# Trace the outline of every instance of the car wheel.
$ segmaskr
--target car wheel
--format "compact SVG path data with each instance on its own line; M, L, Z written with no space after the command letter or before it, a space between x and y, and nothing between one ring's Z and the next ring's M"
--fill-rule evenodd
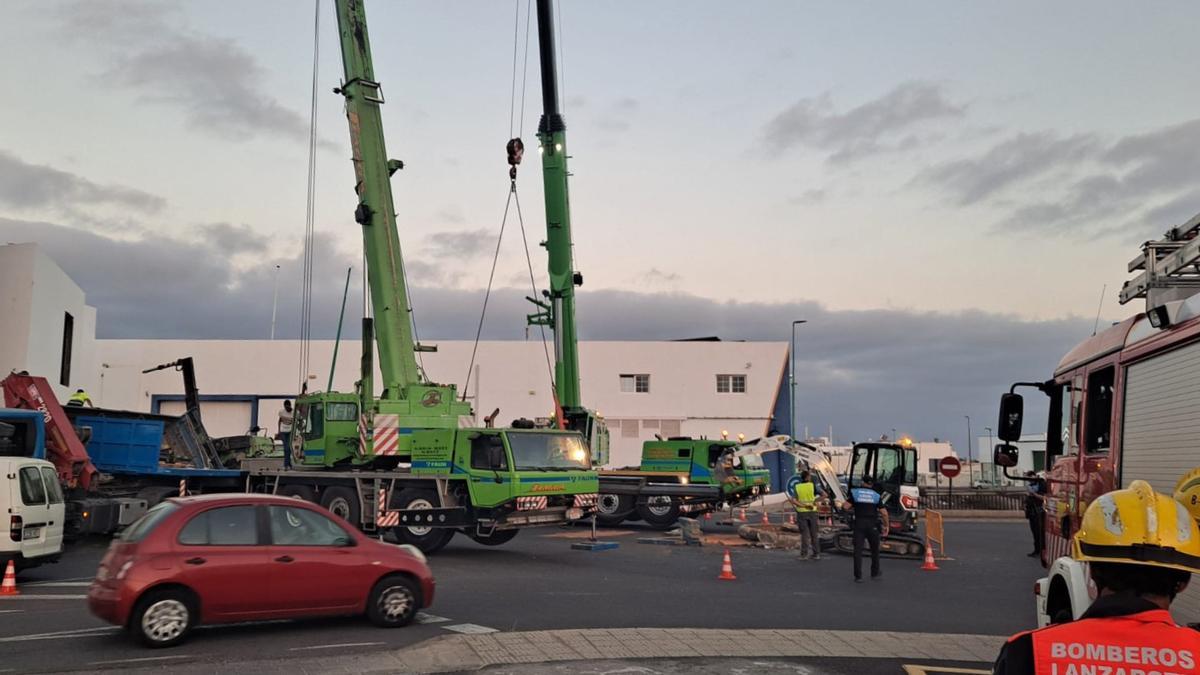
M150 592L140 599L131 617L129 628L146 645L153 648L160 648L173 646L183 641L197 620L196 604L191 594L181 589L165 589Z
M600 494L597 501L597 522L602 525L609 526L618 525L629 517L635 509L632 496L624 495Z
M292 485L284 485L279 487L275 494L281 497L288 497L297 499L312 503L317 503L314 489L310 486L304 485L290 484Z
M468 531L467 533L470 538L480 544L487 546L497 546L502 545L512 540L520 531L516 529L508 530L494 530L490 535L480 535L474 531Z
M334 486L326 488L322 491L320 503L322 507L353 525L357 528L361 526L360 518L361 508L358 496L355 491L345 487Z
M647 524L657 529L668 529L676 523L680 513L680 509L678 501L668 496L660 495L647 498L646 502L637 506L636 511Z
M368 599L367 608L367 615L370 621L379 627L398 627L410 624L420 607L421 601L421 594L417 583L409 577L395 575L386 577L375 584Z
M431 554L443 548L453 537L454 530L449 528L439 528L428 526L402 526L393 528L393 533L399 543L414 545L425 554ZM400 510L414 510L433 509L439 502L435 492L410 488L399 491L391 501L391 509Z

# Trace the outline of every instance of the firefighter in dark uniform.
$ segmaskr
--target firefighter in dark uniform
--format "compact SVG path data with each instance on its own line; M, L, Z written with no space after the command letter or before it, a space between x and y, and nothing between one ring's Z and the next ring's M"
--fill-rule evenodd
M1090 575L1098 591L1097 598L1080 619L1018 634L1006 642L993 667L994 675L1033 675L1037 673L1125 672L1200 673L1200 631L1176 625L1168 611L1173 599L1187 587L1192 572L1200 571L1200 528L1184 503L1155 492L1147 482L1138 480L1125 489L1108 492L1089 504L1073 544L1073 559L1089 562ZM1200 489L1200 480L1195 480L1191 490Z
M861 583L862 579L861 565L864 545L869 543L871 552L871 577L876 580L881 576L880 561L880 539L881 529L886 532L888 525L888 515L879 493L875 491L873 478L864 475L860 486L850 489L849 500L842 503L841 508L853 511L853 540L854 544L853 567L855 581Z

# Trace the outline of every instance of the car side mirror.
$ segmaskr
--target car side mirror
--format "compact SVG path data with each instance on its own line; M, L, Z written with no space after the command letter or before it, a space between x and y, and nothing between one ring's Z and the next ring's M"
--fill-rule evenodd
M997 435L1003 441L1010 443L1019 441L1021 436L1023 413L1023 396L1013 393L1006 393L1001 396L999 417L997 425Z
M994 464L1003 468L1011 468L1018 465L1019 449L1013 445L1004 443L995 445L993 459Z

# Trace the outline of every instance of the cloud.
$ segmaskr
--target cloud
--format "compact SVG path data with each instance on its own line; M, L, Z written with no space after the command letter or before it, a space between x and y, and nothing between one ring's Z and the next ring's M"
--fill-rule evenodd
M198 226L196 230L200 238L206 245L223 254L229 256L244 254L262 254L267 252L269 241L268 237L259 233L246 224L234 225L227 223L214 223Z
M1048 377L1061 355L1091 332L1091 318L1033 321L976 311L953 314L893 310L837 311L813 302L770 303L722 302L683 293L618 290L581 291L577 310L581 337L587 340L666 340L713 335L732 340L790 340L790 319L801 316L809 321L797 331L798 422L823 431L831 423L839 439L863 439L895 426L923 438L960 438L964 414L983 421L994 415L998 395L1013 381ZM108 338L260 339L269 334L274 264L238 268L211 241L193 245L156 234L134 241L122 241L49 223L0 219L0 241L35 241L86 290L89 302L98 308L98 336ZM411 292L423 340L472 339L478 322L480 290L418 285ZM325 339L334 335L346 266L358 264L357 255L338 251L325 235L319 235L313 300L314 338ZM527 289L519 287L494 289L483 334L484 339L526 339ZM298 335L300 258L264 259L281 267L278 336L290 339ZM1030 400L1028 429L1037 429L1044 401ZM768 366L751 374L775 387L781 372ZM351 298L361 296L360 274L352 274ZM357 322L349 321L346 338L357 337Z
M202 33L188 27L175 7L156 3L133 3L116 0L88 0L67 5L60 18L69 34L83 35L110 56L104 80L137 92L143 102L181 110L185 122L192 128L227 140L244 141L263 135L308 140L309 126L307 118L273 98L265 86L269 74L252 54L233 40ZM325 140L318 141L323 148L334 149L341 147Z
M801 146L828 152L827 161L831 163L846 163L872 155L922 144L922 137L916 133L934 122L962 118L967 106L951 101L940 86L929 82L911 81L902 84L881 97L842 112L836 111L831 96L827 93L818 97L801 99L778 114L764 125L760 135L760 145L770 155L779 156Z
M1063 136L1050 132L1024 133L1010 137L977 156L943 163L921 172L914 181L941 188L954 205L999 207L1004 213L993 228L1001 232L1044 232L1067 234L1081 231L1100 236L1117 235L1139 241L1180 223L1200 211L1200 192L1196 187L1200 180L1200 118L1114 139L1091 133Z
M457 205L449 205L437 210L434 214L434 219L440 222L455 224L462 224L466 222L466 218L461 208Z
M1079 162L1096 156L1102 148L1099 138L1086 133L1062 138L1051 132L1019 133L995 145L980 156L941 163L918 174L917 181L942 188L957 205L964 206L981 202L1012 186L1056 170L1073 167Z
M640 105L639 101L630 97L624 97L615 101L607 107L595 121L596 127L607 132L625 132L633 127L629 118L639 109Z
M159 211L167 204L163 198L137 189L118 185L101 185L75 174L47 166L27 163L11 153L0 150L0 204L20 210L49 209L59 212L70 212L80 206L113 206L131 209L147 214Z
M790 198L789 203L796 205L812 205L824 202L828 196L827 190L823 189L811 189L806 191L799 196Z
M425 238L423 250L424 254L437 259L459 259L464 260L479 256L494 250L496 234L484 229L433 233Z
M683 278L678 273L662 271L657 268L652 268L642 275L639 280L642 284L654 286L673 286Z

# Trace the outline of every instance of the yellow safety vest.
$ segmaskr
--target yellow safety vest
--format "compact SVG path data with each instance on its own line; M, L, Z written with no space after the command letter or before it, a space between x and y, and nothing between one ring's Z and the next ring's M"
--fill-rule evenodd
M810 481L804 481L797 483L795 489L795 497L799 505L795 507L798 512L811 512L816 510L815 499L815 489L814 484Z
M83 405L91 401L90 397L84 392L76 392L68 399L68 404Z

